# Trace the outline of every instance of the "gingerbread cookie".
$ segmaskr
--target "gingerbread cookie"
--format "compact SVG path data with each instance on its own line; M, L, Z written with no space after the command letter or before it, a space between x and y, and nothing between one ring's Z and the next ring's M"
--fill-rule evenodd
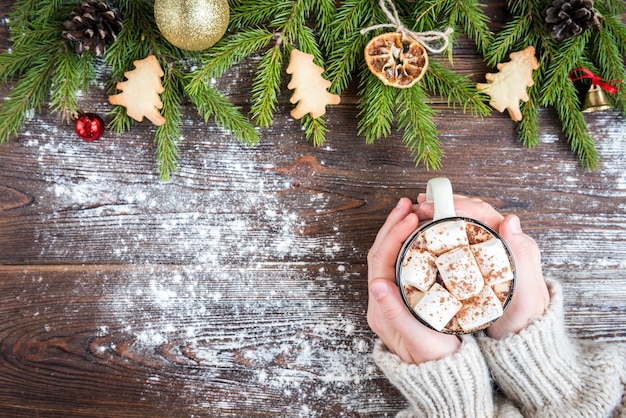
M307 54L293 48L290 55L290 63L285 71L293 77L287 87L294 92L290 100L292 104L299 103L291 112L291 116L298 119L308 113L314 118L320 117L326 113L326 105L335 105L340 103L340 96L332 94L327 91L331 84L329 81L324 79L321 75L324 69L313 62L313 55Z
M161 83L161 78L164 74L158 61L154 55L150 55L142 60L134 61L135 69L124 73L127 81L117 83L116 88L123 91L119 94L109 96L109 102L114 105L120 105L126 107L128 116L140 122L146 117L153 123L158 126L164 125L166 121L161 115L159 111L164 106L159 95L164 89Z
M529 100L526 88L535 85L532 76L533 70L539 69L539 65L535 55L535 49L532 45L523 50L516 52L510 54L511 61L506 63L501 63L497 65L498 73L487 73L485 77L488 83L478 83L476 87L489 95L491 99L489 103L492 107L501 112L507 109L512 120L517 121L523 120L519 105L520 100L526 102Z

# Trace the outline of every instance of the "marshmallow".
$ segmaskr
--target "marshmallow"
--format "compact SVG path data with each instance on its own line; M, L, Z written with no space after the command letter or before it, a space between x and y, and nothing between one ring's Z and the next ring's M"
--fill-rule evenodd
M430 252L410 247L404 257L401 268L401 273L402 283L408 285L412 286L424 292L426 292L435 282L437 274L437 268L435 264L435 257Z
M502 316L503 312L502 304L490 286L484 286L481 292L477 295L469 299L464 301L463 305L456 315L457 321L465 332L471 331L488 323Z
M465 246L469 245L465 225L465 221L461 220L455 220L453 221L441 222L425 229L424 234L428 250L434 254L439 255L461 246Z
M463 331L457 320L455 315L445 326L445 331L451 332L454 333L458 333Z
M440 332L444 327L462 307L462 303L453 297L444 287L436 282L430 289L413 308L417 315L430 325L430 326Z
M422 299L425 294L425 293L415 288L415 287L404 285L403 288L404 295L406 298L410 306L413 307Z
M471 222L467 222L466 227L468 238L469 244L476 244L480 242L486 241L493 238L493 234L483 227L477 224Z
M469 247L464 246L445 253L439 256L435 261L443 281L449 292L459 300L465 300L479 293L484 285L484 281L480 271L472 253Z
M497 283L491 287L492 289L500 301L503 306L509 297L513 283L512 281Z
M513 273L508 255L502 242L495 237L490 240L476 244L470 246L477 264L483 276L486 285L492 285L508 281L513 280Z

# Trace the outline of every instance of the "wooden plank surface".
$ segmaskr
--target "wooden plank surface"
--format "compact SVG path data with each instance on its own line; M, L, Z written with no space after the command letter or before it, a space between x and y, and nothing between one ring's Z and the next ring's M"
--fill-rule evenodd
M366 323L367 289L366 253L387 214L401 196L416 197L431 176L447 175L458 193L481 196L503 212L519 214L524 229L540 243L546 275L564 283L568 329L581 338L626 341L626 120L617 110L585 116L603 159L596 171L583 170L564 139L553 109L541 111L541 143L532 151L517 142L513 121L496 112L481 121L434 100L446 158L440 173L414 166L397 131L372 146L356 135L356 96L353 88L342 97L342 104L328 111L328 143L317 149L305 140L299 123L289 117L288 93L283 93L273 127L261 131L262 144L250 150L211 122L205 123L187 106L177 174L166 184L156 177L152 126L135 124L131 132L120 135L108 133L96 143L86 143L46 111L30 120L19 137L0 147L0 415L16 417L49 416L393 416L405 401L378 371L370 356L375 337ZM217 82L233 102L247 104L251 70L244 64L239 72ZM454 57L457 68L480 81L487 69L467 41L461 42ZM80 105L103 114L108 108L105 93L94 88ZM490 15L502 16L501 3L490 3ZM0 1L0 15L5 16L11 2ZM8 48L4 20L0 49ZM12 84L0 86L0 96L6 97Z

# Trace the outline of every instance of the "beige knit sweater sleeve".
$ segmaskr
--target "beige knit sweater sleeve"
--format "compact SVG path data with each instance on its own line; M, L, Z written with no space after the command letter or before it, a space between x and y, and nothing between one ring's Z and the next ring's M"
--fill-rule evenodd
M551 296L551 304L547 312L519 333L502 340L490 339L483 334L478 336L478 342L495 381L509 400L520 409L524 417L600 417L623 416L626 412L624 400L626 377L626 346L597 341L572 339L568 336L564 325L563 312L563 299L561 287L557 282L547 281Z
M566 334L563 318L563 301L561 288L556 282L548 282L552 302L546 313L519 333L502 340L491 339L482 334L464 337L460 350L439 360L416 365L405 364L379 341L374 348L374 359L389 379L404 395L410 403L410 409L400 412L397 416L436 417L558 417L580 416L585 417L626 417L626 347L622 345L571 339ZM493 392L492 384L500 388L496 397ZM490 374L496 382L490 382Z
M404 363L399 357L392 353L379 341L374 348L374 359L389 379L403 394L411 405L410 410L400 412L397 416L408 417L493 417L493 403L488 369L477 343L473 337L469 336L464 338L459 351L436 361L431 361L417 365Z

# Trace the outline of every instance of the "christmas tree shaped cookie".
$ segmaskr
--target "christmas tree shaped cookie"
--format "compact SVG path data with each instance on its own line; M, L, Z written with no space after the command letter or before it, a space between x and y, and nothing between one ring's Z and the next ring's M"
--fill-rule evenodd
M487 73L485 77L488 83L478 83L476 87L489 95L491 99L489 104L498 111L502 112L507 109L512 120L517 121L523 120L519 105L520 100L526 102L530 99L527 93L527 88L534 84L532 76L533 70L539 69L539 65L535 55L535 48L531 45L521 51L510 53L511 62L497 64L498 73Z
M293 76L287 87L294 92L290 100L292 104L299 102L297 106L291 111L291 116L298 119L308 113L314 118L324 115L326 111L325 107L330 104L335 105L340 103L340 97L327 91L331 84L321 76L324 71L322 67L316 65L313 61L313 55L307 54L293 48L290 55L290 62L285 72Z
M123 91L119 94L109 96L109 102L114 105L121 105L126 107L128 116L140 122L146 117L153 123L158 126L164 125L166 121L161 115L159 111L163 106L159 94L165 91L160 81L164 73L154 55L150 55L142 60L134 61L135 69L124 73L127 81L117 83L116 88Z

